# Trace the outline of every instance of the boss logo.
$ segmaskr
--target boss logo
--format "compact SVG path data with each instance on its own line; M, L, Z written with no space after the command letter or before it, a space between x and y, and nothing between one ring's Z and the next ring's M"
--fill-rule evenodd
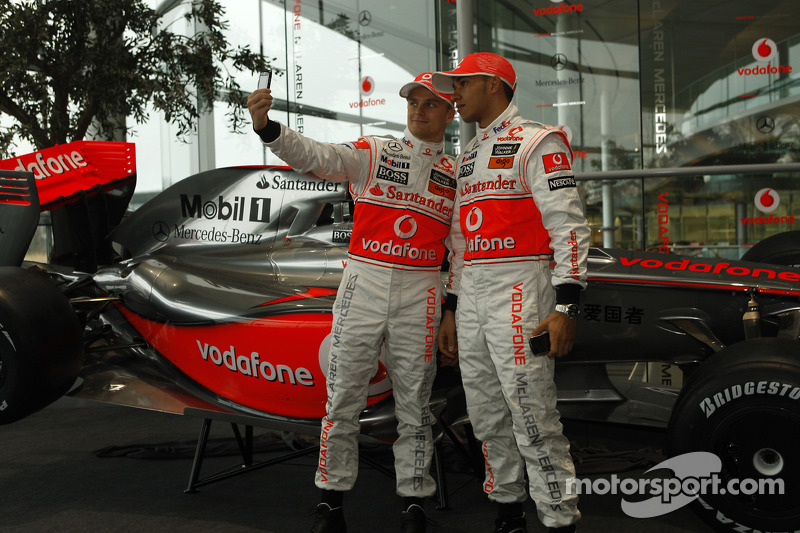
M390 181L397 183L404 184L408 184L408 179L409 175L408 172L404 172L385 167L379 164L376 176L379 179Z

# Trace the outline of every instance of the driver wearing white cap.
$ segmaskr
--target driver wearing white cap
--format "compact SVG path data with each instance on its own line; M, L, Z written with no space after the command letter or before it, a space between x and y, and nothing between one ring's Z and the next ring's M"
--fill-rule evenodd
M394 445L397 494L403 497L402 532L424 532L427 526L422 501L435 493L435 482L429 473L433 453L432 426L434 419L428 404L436 368L434 355L443 295L440 270L445 255L444 240L449 232L455 194L454 159L444 153L444 131L455 115L449 95L437 92L431 84L431 73L424 73L401 88L399 94L407 100L407 127L402 138L367 136L352 142L336 145L314 141L266 117L273 100L269 89L260 89L249 95L248 106L256 132L273 152L300 173L311 173L321 178L348 182L356 207L347 263L335 303L327 385L328 399L322 425L319 463L315 480L322 493L311 532L344 532L343 494L354 486L358 469L359 413L366 407L368 384L377 371L381 344L385 347L385 365L392 382L399 436Z

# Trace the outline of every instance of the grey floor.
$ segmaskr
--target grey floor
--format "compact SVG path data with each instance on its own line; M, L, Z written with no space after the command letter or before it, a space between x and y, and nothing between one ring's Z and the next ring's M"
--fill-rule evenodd
M191 453L202 423L198 419L130 408L64 399L24 420L0 428L0 532L237 532L261 531L287 533L307 531L310 511L316 502L318 492L312 484L316 455L306 456L202 487L195 494L184 494L191 465ZM686 507L657 518L644 520L627 517L620 509L620 495L596 496L592 495L581 498L581 533L643 531L658 533L700 532L709 531ZM357 485L345 501L349 533L399 531L399 502L393 491L393 479L363 463ZM453 462L457 466L447 474L450 510L437 510L432 500L425 505L432 523L429 532L492 532L494 510L480 491L480 481ZM600 430L566 422L567 436L589 449L606 445L623 452L658 443L658 435L647 434L644 441L615 429ZM167 458L98 457L96 451L110 448L117 450L172 451ZM206 458L203 468L203 476L238 462L236 456ZM231 434L230 425L214 423L211 439L228 439ZM385 451L370 449L364 452L379 461L387 459ZM257 455L262 460L278 456L286 450L278 449ZM529 522L529 532L541 532L545 529L534 519ZM265 442L278 441L274 448L281 448L282 440L268 435ZM532 502L527 509L529 516L536 516ZM633 477L645 469L625 473Z

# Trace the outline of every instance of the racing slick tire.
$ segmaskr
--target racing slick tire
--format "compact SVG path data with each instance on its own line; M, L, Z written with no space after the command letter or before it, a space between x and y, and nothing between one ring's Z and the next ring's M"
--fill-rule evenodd
M81 366L83 353L82 330L78 317L67 299L44 273L34 272L15 267L0 267L0 424L7 424L18 420L38 410L61 397L75 381Z
M695 512L705 521L718 531L795 531L800 524L800 449L797 445L797 429L800 425L800 341L790 339L762 338L744 341L719 351L700 366L687 381L674 407L668 427L668 454L672 457L698 451L715 453L721 461L721 469L718 473L720 489L704 490L692 503ZM779 493L779 483L783 483L783 494Z
M800 267L800 230L779 233L766 238L756 244L752 247L742 256L741 260L774 264L778 265Z

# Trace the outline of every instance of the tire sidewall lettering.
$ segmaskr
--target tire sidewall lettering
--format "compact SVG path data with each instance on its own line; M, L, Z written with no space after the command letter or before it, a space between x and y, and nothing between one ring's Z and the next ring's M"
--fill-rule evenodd
M710 418L720 409L730 405L734 405L739 401L754 397L767 397L782 398L797 401L800 408L800 385L777 380L764 380L749 380L736 383L720 388L715 393L706 396L700 400L698 407L706 419Z

